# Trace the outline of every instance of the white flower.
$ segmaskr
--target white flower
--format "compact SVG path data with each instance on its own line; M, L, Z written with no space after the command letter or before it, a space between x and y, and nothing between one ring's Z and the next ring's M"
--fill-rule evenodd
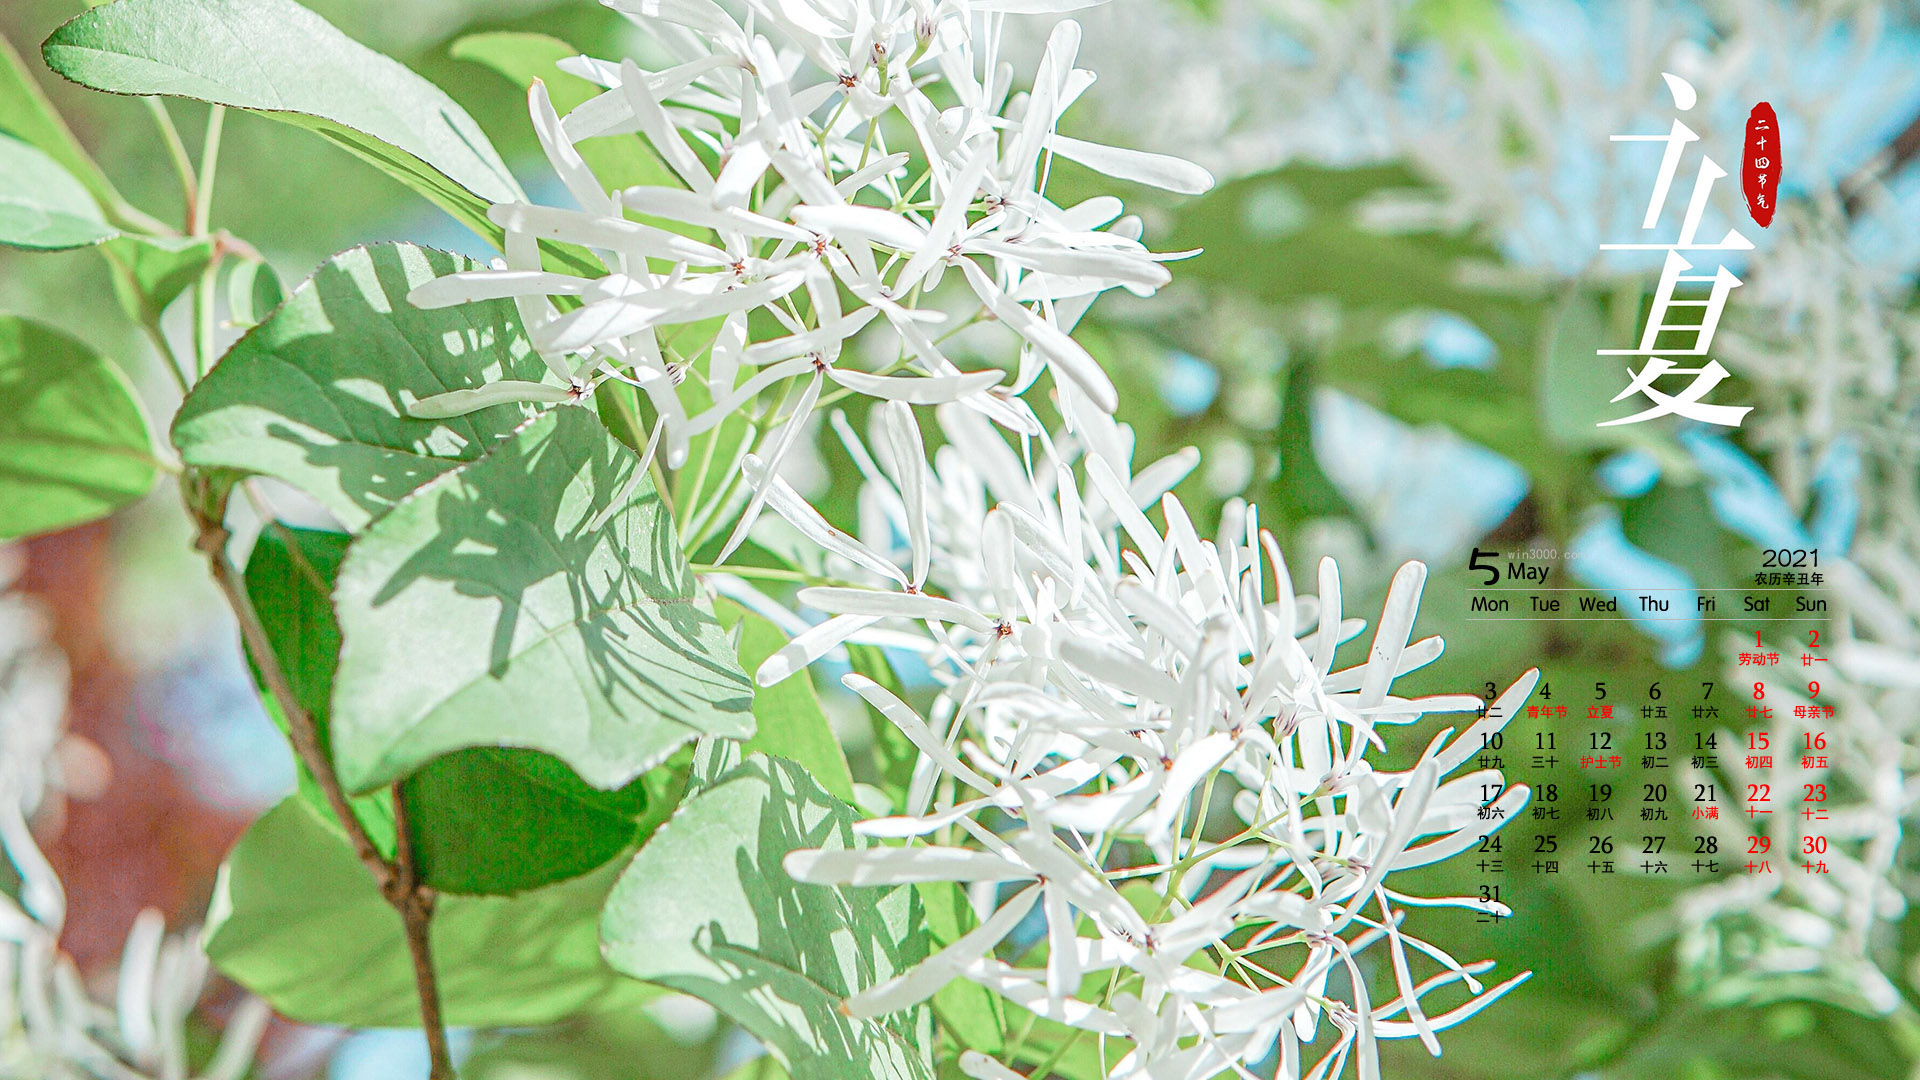
M1248 508L1234 507L1217 539L1202 540L1167 487L1193 465L1186 454L1130 477L1128 432L1096 412L1080 434L1047 440L1033 468L963 409L940 414L953 451L934 485L914 460L906 406L887 406L875 420L884 455L871 455L840 425L889 535L907 536L911 574L875 545L824 529L792 490L773 482L769 505L839 558L887 586L802 588L798 602L833 616L760 668L761 682L773 681L874 625L917 626L924 653L945 685L925 719L871 679L848 675L845 683L896 726L921 753L903 813L858 823L858 831L907 845L793 853L785 865L799 879L842 886L947 881L970 885L982 925L907 973L856 993L846 1008L861 1016L910 1006L957 976L978 983L1048 1020L1125 1042L1111 1074L1208 1077L1259 1060L1278 1043L1295 1056L1325 1017L1342 1033L1324 1066L1354 1054L1367 1070L1378 1038L1419 1038L1437 1053L1436 1032L1468 1018L1519 982L1483 987L1482 971L1400 931L1403 904L1458 906L1504 915L1501 905L1469 897L1410 898L1389 887L1389 874L1463 852L1523 807L1529 794L1488 770L1446 780L1513 716L1538 677L1531 672L1457 736L1443 731L1408 772L1377 772L1365 758L1388 728L1434 712L1481 712L1474 695L1407 698L1390 693L1394 679L1439 657L1439 639L1409 640L1426 569L1411 562L1398 575L1364 663L1336 668L1335 648L1365 626L1342 617L1337 570L1322 562L1318 597L1296 597L1277 546ZM1399 988L1387 1003L1368 1002L1360 977L1347 1001L1328 996L1332 970L1379 946ZM1035 908L1046 920L1046 961L1030 967L1000 948ZM1421 998L1456 981L1473 995L1463 1006L1429 1017ZM1240 825L1208 831L1213 805L1231 806ZM1086 975L1107 973L1106 991L1090 1001L1080 993ZM933 490L961 512L950 519L928 509ZM1127 888L1160 898L1142 915ZM1157 503L1166 526L1155 528L1142 510Z
M660 71L576 57L562 66L606 88L562 118L538 83L529 94L534 129L577 210L501 203L489 215L506 233L504 260L419 286L411 300L425 308L511 297L552 381L508 382L432 396L411 407L417 417L447 417L501 401L580 402L611 378L646 392L668 467L684 464L691 440L757 399L797 384L782 421L769 429L757 457L772 475L830 380L845 392L920 405L960 402L1014 430L1037 432L1031 411L1015 399L1044 369L1106 411L1117 404L1111 380L1067 332L1098 293L1116 286L1147 294L1170 279L1162 259L1139 244L1139 225L1109 196L1062 209L1045 197L1048 164L1056 153L1123 178L1183 191L1205 190L1212 179L1184 161L1073 140L1057 133L1058 118L1093 78L1073 66L1080 34L1071 20L1057 25L1029 94L1011 94L1011 72L998 60L1006 12L1067 10L1080 5L1039 0L922 3L755 0L744 24L707 0L611 0L683 61ZM997 319L1027 343L1014 384L997 369L965 373L941 352L938 335L951 317L923 303L954 266L978 307L970 321ZM582 138L639 135L684 187L646 186L609 190L576 150ZM843 343L879 319L897 341L898 360L879 373L842 366ZM543 269L540 241L584 247L606 272L587 276ZM915 139L906 150L890 149L882 115L895 116ZM781 326L783 335L749 341L749 313ZM690 376L701 383L701 410L688 414L679 389ZM727 550L744 537L765 496L755 495ZM961 104L941 109L929 92L942 81ZM688 328L721 319L719 334Z

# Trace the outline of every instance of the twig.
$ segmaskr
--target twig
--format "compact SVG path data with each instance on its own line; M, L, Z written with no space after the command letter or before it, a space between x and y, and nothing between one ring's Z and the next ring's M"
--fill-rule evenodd
M162 356L163 365L175 383L183 398L190 391L190 382L178 356L167 341L164 334L155 323L143 321L140 328L150 342Z
M183 219L189 229L195 217L198 187L194 169L180 135L163 101L158 96L149 96L144 99L160 133L169 158L182 185L184 206Z
M197 376L204 376L213 366L215 343L214 317L215 307L215 287L224 250L223 245L217 242L212 245L210 257L195 284L193 301L194 357ZM210 225L214 187L226 112L224 106L212 105L208 118L189 225L192 237L206 237Z
M354 852L373 877L382 896L401 915L421 1001L422 1022L432 1061L430 1080L455 1080L428 943L434 894L417 879L408 824L397 785L393 789L397 841L395 861L383 857L353 809L328 754L321 745L317 725L299 701L226 549L231 534L225 525L226 505L232 489L199 470L190 470L181 480L186 509L196 528L195 546L208 560L212 578L234 611L242 636L268 690L285 719L295 753L309 771L347 835Z
M190 226L193 236L206 235L210 222L212 197L226 112L225 106L215 104L211 108L207 122L198 172L194 206Z
M395 879L388 899L401 914L418 992L425 1036L432 1064L429 1080L455 1080L431 954L430 923L434 906L434 893L418 881L409 821L400 784L396 783L390 789L396 833Z

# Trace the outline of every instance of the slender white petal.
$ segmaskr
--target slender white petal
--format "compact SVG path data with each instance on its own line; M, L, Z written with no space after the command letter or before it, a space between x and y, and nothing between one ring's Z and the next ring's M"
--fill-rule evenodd
M723 250L667 230L621 218L611 209L592 213L523 204L496 204L489 212L489 219L506 230L533 234L541 238L624 252L644 258L654 258L698 266L727 266L735 260ZM565 289L545 289L550 293L573 292Z
M581 295L590 290L594 284L591 279L541 271L482 270L451 274L424 282L408 293L408 302L419 308L432 309L488 300L549 295Z
M824 235L873 242L902 251L917 251L926 240L926 231L903 216L879 208L842 204L826 206L801 206L794 209L792 216L797 223Z
M861 630L879 621L876 617L856 616L841 616L827 620L793 639L761 664L754 675L759 686L772 686L808 666L844 643Z
M720 5L709 0L602 0L614 10L648 19L656 19L681 25L720 41L744 40L744 33Z
M631 210L722 232L729 232L753 237L794 240L808 244L815 238L811 232L791 224L737 207L715 205L703 194L666 187L638 186L624 189L621 194L622 204Z
M992 370L960 374L923 377L878 376L834 367L826 373L834 382L870 397L913 405L938 405L961 400L982 393L1004 380L1004 372Z
M1111 381L1086 350L1059 329L1003 293L972 260L962 258L958 262L974 292L991 311L1017 333L1030 342L1054 365L1059 373L1070 379L1104 411L1111 413L1118 405L1117 393Z
M734 530L724 545L716 561L724 562L746 539L773 486L769 481L777 478L780 462L795 441L818 399L821 380L817 375L808 381L793 412L781 429L771 436L764 458L763 482L755 485L753 493Z
M988 954L1009 935L1032 908L1041 893L1038 886L1029 886L1009 899L979 926L903 974L874 985L848 998L844 1006L848 1014L857 1017L870 1017L905 1008L931 997L973 963Z
M552 320L536 335L542 348L558 352L571 352L609 340L625 337L655 326L687 323L733 312L748 310L794 291L803 284L802 274L791 272L745 286L665 287L596 301Z
M767 505L814 543L830 552L903 585L907 583L905 577L897 567L857 539L833 527L782 478L768 475L765 464L750 453L743 463L749 477L756 485L765 485Z
M884 687L856 672L842 677L842 682L890 720L925 754L949 775L985 794L994 795L998 790L995 785L961 762L909 707Z
M926 507L926 467L924 442L910 406L897 401L890 401L877 406L876 417L887 452L882 457L901 497L904 506L912 563L910 578L913 587L919 590L926 578L932 556Z
M548 159L570 194L583 210L599 214L612 214L614 207L611 198L581 157L562 127L561 121L552 104L543 80L535 79L529 89L529 104L534 128Z
M712 190L714 180L688 146L678 130L671 122L648 86L644 75L630 59L621 64L621 89L625 94L640 130L663 160L694 191L704 195Z
M1055 133L1048 141L1048 147L1055 153L1115 179L1128 180L1185 195L1203 194L1214 186L1214 179L1206 170L1190 162L1169 156L1084 141Z

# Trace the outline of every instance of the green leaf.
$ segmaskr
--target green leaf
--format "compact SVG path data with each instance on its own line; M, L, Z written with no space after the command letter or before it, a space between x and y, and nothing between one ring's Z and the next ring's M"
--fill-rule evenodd
M1398 195L1434 197L1431 187L1405 164L1392 162L1345 169L1298 164L1218 186L1205 196L1181 203L1171 243L1205 248L1206 256L1191 261L1183 272L1277 302L1313 296L1332 297L1349 309L1396 310L1416 305L1474 315L1496 293L1468 286L1459 272L1461 260L1493 261L1498 250L1471 232L1361 227L1360 214L1370 200ZM1498 340L1495 328L1482 326Z
M461 257L403 243L348 250L330 259L262 324L244 336L190 393L174 422L172 437L186 463L270 475L308 493L354 532L428 480L486 453L535 411L531 405L503 404L444 420L416 420L405 413L406 404L447 390L473 388L498 379L541 380L548 371L526 339L511 301L499 300L432 310L417 309L405 299L413 286L476 265Z
M273 267L263 261L247 260L236 263L228 276L228 299L233 322L243 327L255 326L285 300L283 285Z
M822 790L794 763L757 755L688 800L633 860L608 899L601 930L605 955L615 969L703 999L756 1036L797 1080L855 1080L929 1077L923 1012L862 1021L840 1011L844 997L919 962L927 949L914 889L839 888L795 883L781 865L793 849L866 846L851 830L857 813Z
M563 114L602 92L602 88L557 67L560 60L581 55L581 51L559 38L543 33L512 31L495 31L466 35L455 40L449 47L449 55L456 59L477 63L493 70L526 91L537 80L545 83L556 110Z
M36 147L85 187L100 205L114 207L121 205L122 199L99 167L85 151L27 69L21 56L4 37L0 35L0 128Z
M400 921L340 833L296 796L282 802L247 830L222 869L209 915L206 951L217 967L290 1019L310 1023L366 1027L419 1026L418 999ZM655 992L621 977L601 960L595 936L595 920L615 873L610 869L512 898L440 896L431 924L432 951L447 1023L462 1026L499 1027L547 1024L587 1009L635 1007Z
M642 839L642 820L667 816L656 804L663 798L669 808L678 793L657 789L673 778L641 779L613 793L594 789L554 757L528 750L477 746L432 760L401 784L417 866L425 883L446 893L509 895L583 874L603 865ZM331 754L331 693L341 638L329 599L349 540L341 533L274 526L264 531L251 556L244 576L249 596L300 703L317 726L323 750ZM384 855L394 851L394 823L390 796L381 792L352 799L357 814ZM324 796L308 771L299 769L299 795L322 817L331 813Z
M754 702L756 734L741 747L744 753L758 752L791 760L803 766L828 793L845 802L853 802L852 777L846 759L821 706L809 675L804 670L770 687L756 687ZM785 645L788 639L772 621L750 612L731 600L721 599L715 605L721 624L729 629L739 628L738 660L749 676L762 662Z
M128 317L142 324L156 322L166 308L197 280L212 258L213 246L209 239L140 237L127 234L103 245L116 295Z
M459 1080L708 1080L722 1052L731 1056L733 1030L689 1010L683 1013L674 1008L678 1000L656 1009L600 1010L549 1027L493 1032L474 1040L459 1066ZM663 995L655 987L634 983ZM765 1080L777 1080L771 1072Z
M1316 384L1314 360L1302 355L1291 364L1284 381L1281 416L1275 432L1279 455L1279 471L1272 488L1279 505L1287 507L1298 520L1320 517L1346 517L1352 514L1351 507L1322 469L1313 448L1310 406Z
M547 754L507 747L474 747L434 759L402 784L419 868L427 883L445 892L488 895L510 894L571 878L602 866L640 841L637 822L650 805L644 779L637 779L616 791L602 791L589 785L562 762Z
M77 340L48 327L18 317L0 316L0 400L6 403L0 410L0 540L54 531L100 518L144 494L151 486L157 469L145 416L124 376L114 365Z
M357 43L315 13L289 0L121 0L82 14L58 28L42 47L47 64L58 74L93 89L122 94L184 97L250 110L317 132L401 181L483 235L499 235L485 217L489 202L524 201L524 194L476 122L445 93L399 63Z
M283 526L276 522L267 526L253 546L242 578L249 600L298 703L315 724L322 753L331 754L330 714L332 687L341 639L330 596L349 538L337 532ZM391 858L395 850L394 810L389 794L383 791L349 799L356 815L380 852ZM332 814L326 795L304 763L296 760L296 794L323 820ZM285 716L272 695L263 693L260 698L272 721L286 733Z
M537 80L545 83L552 104L561 115L603 92L600 86L561 70L557 65L561 59L580 55L582 51L554 36L529 32L499 31L467 35L453 42L448 51L453 58L485 65L526 91ZM681 182L635 134L586 138L575 147L596 177L609 189L641 185L681 186Z
M95 245L118 235L118 231L105 221L97 204L82 183L42 150L17 138L0 133L0 245L33 250L60 250Z
M344 784L359 792L404 776L434 757L468 746L519 746L555 754L598 788L619 788L704 733L742 740L753 733L750 684L680 551L668 516L641 461L584 409L562 406L528 423L487 457L433 481L376 522L351 548L335 594L345 640L334 700L334 747Z

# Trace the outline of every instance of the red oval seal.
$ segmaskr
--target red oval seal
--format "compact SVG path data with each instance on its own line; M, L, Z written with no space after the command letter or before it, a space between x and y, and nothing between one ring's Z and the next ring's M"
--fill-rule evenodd
M1752 219L1763 228L1768 227L1774 216L1777 199L1778 181L1782 168L1781 147L1776 114L1768 102L1755 104L1746 123L1742 183L1747 209Z

